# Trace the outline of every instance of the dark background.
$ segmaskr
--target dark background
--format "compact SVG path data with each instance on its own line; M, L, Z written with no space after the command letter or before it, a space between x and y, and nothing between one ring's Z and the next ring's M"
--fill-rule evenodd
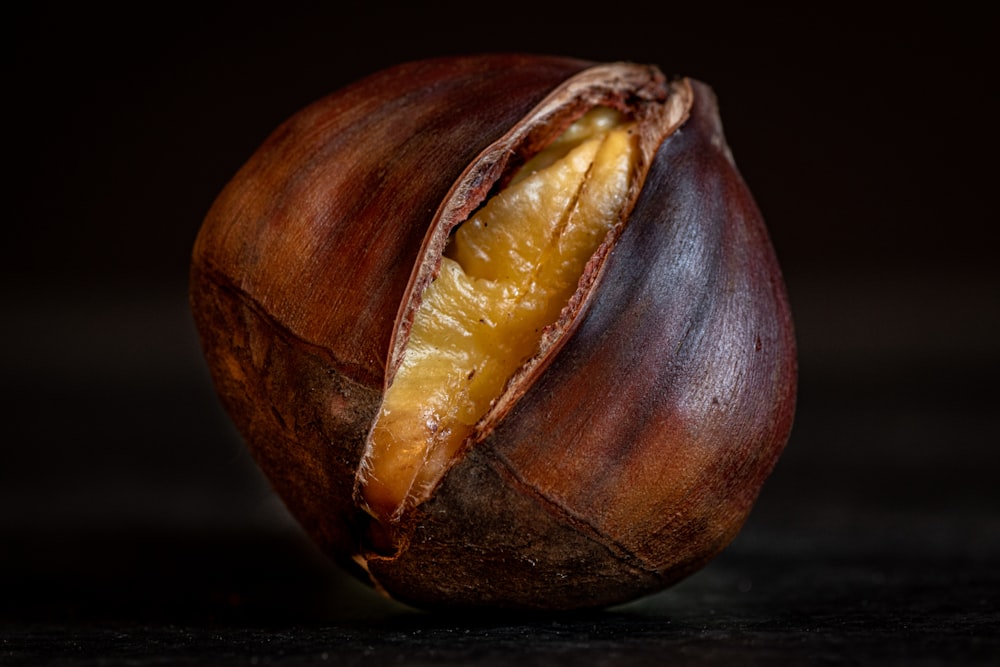
M0 277L3 438L0 447L0 661L11 664L158 661L217 664L248 661L425 664L610 664L806 662L985 663L1000 654L1000 643L988 632L1000 623L1000 493L997 488L1000 278L997 269L997 119L996 20L984 13L930 4L876 12L874 5L810 5L808 10L620 4L590 8L529 4L370 3L364 8L286 4L256 10L235 1L187 9L166 2L113 8L42 3L7 18L14 53L5 82L9 217ZM274 127L302 106L358 78L405 59L499 50L559 53L598 60L635 60L706 81L715 88L732 151L767 220L789 287L800 347L801 381L796 430L743 533L717 561L670 591L617 610L591 616L542 619L454 619L415 614L375 597L325 564L269 491L214 397L186 304L188 255L202 218L219 190Z

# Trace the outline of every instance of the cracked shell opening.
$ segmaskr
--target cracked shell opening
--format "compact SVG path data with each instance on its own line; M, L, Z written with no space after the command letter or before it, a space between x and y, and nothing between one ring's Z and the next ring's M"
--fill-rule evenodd
M541 341L578 289L587 263L620 219L634 175L638 151L633 123L615 110L600 106L588 112L520 170L511 182L451 235L438 274L423 293L401 363L386 393L361 468L360 495L366 510L378 523L388 527L406 508L426 498L517 370L540 353Z

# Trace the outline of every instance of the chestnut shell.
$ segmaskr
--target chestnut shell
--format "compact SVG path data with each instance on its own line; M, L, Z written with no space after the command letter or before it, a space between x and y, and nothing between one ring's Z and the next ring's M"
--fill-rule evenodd
M499 54L408 63L376 74L305 108L277 129L226 187L209 212L194 247L190 301L218 394L274 488L313 539L339 563L400 601L424 608L480 607L574 609L610 606L662 588L699 568L725 547L739 530L791 432L796 388L795 342L784 285L763 220L728 151L711 89L695 81L667 82L654 67L603 65L557 57ZM382 553L369 540L370 519L358 505L355 484L364 446L423 282L430 279L449 225L474 209L516 165L594 103L657 104L686 94L684 121L658 144L631 210L592 268L592 283L579 293L565 334L448 471L431 496L406 513L399 528L404 539L397 552Z

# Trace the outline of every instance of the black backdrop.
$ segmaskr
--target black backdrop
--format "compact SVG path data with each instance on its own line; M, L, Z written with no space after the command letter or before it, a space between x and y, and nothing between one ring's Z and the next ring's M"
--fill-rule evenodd
M9 215L0 289L5 316L0 339L4 433L0 450L0 611L7 659L155 656L166 647L191 659L268 653L245 629L264 625L285 638L273 657L320 655L473 659L482 653L504 665L505 649L488 635L522 639L518 651L574 657L572 639L611 655L680 655L712 662L758 648L796 656L983 659L999 647L984 630L997 620L1000 500L996 487L998 370L997 153L996 21L984 13L913 3L894 11L838 4L797 9L643 6L577 7L378 2L352 8L284 3L265 8L227 2L186 9L165 3L127 8L46 3L9 15L13 52L5 87ZM201 219L225 182L277 124L310 101L384 66L428 56L502 50L557 53L599 60L633 59L712 84L737 162L764 213L788 283L800 347L800 406L793 437L742 536L716 563L675 589L606 619L603 636L574 625L479 625L453 653L438 653L463 625L411 618L326 568L268 490L214 397L186 306L187 259ZM222 653L205 650L207 628L227 627Z

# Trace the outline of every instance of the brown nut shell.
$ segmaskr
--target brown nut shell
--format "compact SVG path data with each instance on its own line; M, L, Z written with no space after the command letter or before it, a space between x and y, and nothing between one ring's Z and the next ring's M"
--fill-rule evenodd
M208 363L221 398L277 492L321 547L342 564L404 602L423 607L587 608L615 604L661 588L700 567L729 543L746 517L791 430L796 380L794 337L783 282L761 217L726 148L712 93L705 85L685 80L669 82L653 67L520 55L492 55L411 63L381 72L306 108L279 128L227 186L205 219L193 256L190 298ZM518 166L586 110L599 104L622 108L640 120L641 173L618 226L589 264L578 292L534 359L514 378L430 496L418 499L400 519L394 549L372 542L370 520L357 503L356 479L367 436L402 349L422 287L434 276L447 235Z

